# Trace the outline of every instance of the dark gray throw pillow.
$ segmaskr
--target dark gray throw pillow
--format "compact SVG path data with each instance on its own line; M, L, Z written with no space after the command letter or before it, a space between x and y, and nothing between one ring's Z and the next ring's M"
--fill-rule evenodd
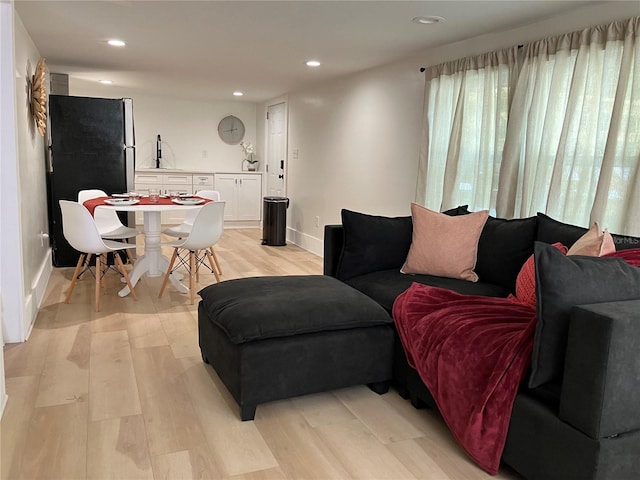
M481 282L494 284L507 288L510 292L515 293L515 285L518 274L524 263L533 253L533 249L537 228L537 217L507 220L499 218L489 217L479 238L477 258L475 269Z
M568 248L572 246L578 239L588 231L588 229L574 225L568 224L554 219L538 211L537 216L537 229L536 240L542 242L550 244L560 242Z
M553 380L561 379L563 371L569 325L569 313L573 306L607 302L640 299L640 268L632 266L618 258L575 256L566 256L554 247L544 243L536 242L534 252L536 276L537 302L537 320L532 360L532 371L529 381L529 387L534 388Z
M336 278L344 281L359 275L381 270L401 267L406 259L412 239L412 220L410 216L402 217L392 217L374 216L343 209L341 213L344 232L344 247L337 267Z

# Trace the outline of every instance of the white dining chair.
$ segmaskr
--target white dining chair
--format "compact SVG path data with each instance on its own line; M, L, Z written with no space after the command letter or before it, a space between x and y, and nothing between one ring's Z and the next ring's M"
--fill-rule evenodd
M100 235L103 239L114 240L121 240L125 242L130 238L134 238L141 233L137 229L126 226L121 222L115 210L100 208L96 208L94 212L94 219ZM82 204L86 201L95 198L108 196L104 191L97 189L79 190L78 197L78 203ZM127 249L126 253L131 264L134 265L134 259Z
M183 265L189 273L189 285L191 305L195 300L195 291L196 277L200 263L204 264L205 258L208 260L217 282L220 282L220 277L214 265L213 256L209 248L217 243L223 232L225 202L218 201L207 203L198 210L188 235L184 238L170 242L164 242L163 245L169 245L174 249L169 266L165 275L159 294L159 298L162 296L170 276L177 269ZM177 260L179 264L175 265Z
M189 233L192 227L194 220L198 213L198 210L193 209L187 211L184 221L180 225L168 228L163 231L164 235L180 238L186 237ZM215 190L199 190L194 194L197 196L214 201L220 201L220 193ZM214 263L219 275L222 275L222 271L220 266L219 261L213 246L209 249L213 257Z
M95 278L95 310L99 312L100 302L100 285L106 286L103 278L109 268L106 259L106 253L114 253L115 264L127 283L133 297L137 300L137 296L123 263L117 252L131 248L135 248L135 244L130 244L104 239L100 236L96 223L87 209L80 203L60 199L59 203L62 211L62 220L63 234L70 245L81 253L74 271L73 278L65 299L65 303L69 303L73 290L78 279L78 274L87 255L95 255L96 259Z

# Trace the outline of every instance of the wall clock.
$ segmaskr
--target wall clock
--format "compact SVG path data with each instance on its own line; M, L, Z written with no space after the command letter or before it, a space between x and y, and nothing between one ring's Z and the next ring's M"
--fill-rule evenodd
M47 122L47 112L46 105L47 101L46 82L46 69L45 60L42 56L38 61L30 83L30 111L36 123L37 130L41 136L44 136Z
M245 127L243 122L238 118L232 115L230 115L225 117L219 122L218 131L220 137L222 141L230 145L236 145L240 143L244 137L245 133Z

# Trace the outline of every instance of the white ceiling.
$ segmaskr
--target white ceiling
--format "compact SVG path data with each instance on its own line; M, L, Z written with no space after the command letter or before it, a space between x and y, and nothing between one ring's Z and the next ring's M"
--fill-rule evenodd
M270 99L309 83L359 71L398 60L431 47L527 24L568 11L589 2L575 1L280 1L147 1L143 0L81 1L47 1L15 0L16 10L41 55L45 57L50 71L69 74L75 81L113 80L114 84L130 90L144 90L155 93L215 100L237 100L231 93L236 90L244 91L243 101L258 102ZM412 17L434 15L444 17L446 22L429 26L411 23ZM125 48L109 47L105 41L111 38L118 38L128 42ZM322 66L313 70L304 63L310 58L321 60Z

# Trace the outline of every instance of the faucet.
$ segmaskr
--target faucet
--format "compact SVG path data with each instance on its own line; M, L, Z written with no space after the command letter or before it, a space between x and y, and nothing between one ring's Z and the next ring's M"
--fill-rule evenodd
M160 134L157 135L156 150L156 168L160 169L161 149L161 138Z

